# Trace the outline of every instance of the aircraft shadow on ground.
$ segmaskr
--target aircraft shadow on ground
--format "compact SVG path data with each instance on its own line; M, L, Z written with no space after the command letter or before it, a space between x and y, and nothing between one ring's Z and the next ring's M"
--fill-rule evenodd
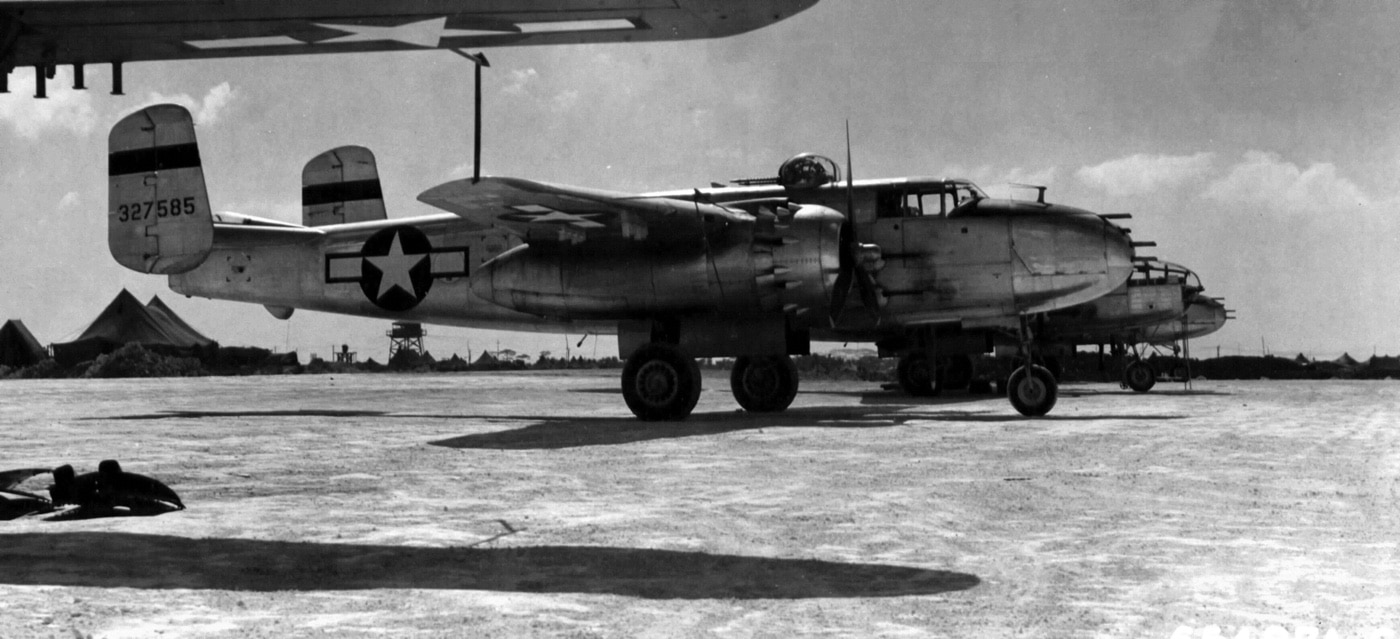
M744 431L784 428L884 428L900 426L912 421L947 420L965 420L976 417L956 411L906 412L904 403L883 406L807 407L792 408L780 413L750 413L739 410L724 412L695 412L682 421L647 422L631 417L568 417L483 415L479 416L440 416L452 419L508 420L533 423L516 429L467 435L431 442L432 445L465 449L552 449L625 444L646 441L707 436Z
M784 428L885 428L902 426L911 422L984 423L1120 420L1146 420L1155 421L1185 419L1184 415L1053 415L1032 419L1009 411L992 414L967 412L960 410L908 410L910 404L898 402L889 404L835 407L801 407L774 414L731 412L698 412L679 422L648 422L629 417L567 417L491 415L468 415L414 416L420 418L429 417L529 423L521 428L466 435L428 442L432 445L461 449L516 450L542 450L627 444L648 441Z
M1142 397L1163 396L1178 397L1209 396L1233 396L1235 393L1209 390L1152 390L1146 393L1129 390L1067 390L1062 387L1060 391L1060 397L1107 396L1121 396Z
M195 419L225 417L357 417L375 417L389 415L387 411L298 409L296 410L252 410L230 411L198 411L176 410L155 413L113 416L98 416L79 418L84 421L111 420L149 420L172 419Z
M122 533L80 532L0 534L0 584L107 588L243 590L261 592L378 589L440 589L515 592L609 594L651 599L796 599L842 597L854 598L929 595L970 589L981 583L978 577L966 573L877 564L856 564L807 559L785 559L632 548L572 546L480 547L432 548L183 537Z

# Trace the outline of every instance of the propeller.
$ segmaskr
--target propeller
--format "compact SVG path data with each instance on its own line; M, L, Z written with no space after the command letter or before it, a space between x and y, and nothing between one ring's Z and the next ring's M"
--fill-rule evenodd
M883 305L874 276L864 267L864 262L878 260L879 248L873 245L861 245L854 222L855 210L853 183L854 174L851 149L849 120L846 125L846 215L839 235L840 249L839 273L834 285L830 320L833 326L838 322L852 287L857 288L863 305L873 313L877 313Z

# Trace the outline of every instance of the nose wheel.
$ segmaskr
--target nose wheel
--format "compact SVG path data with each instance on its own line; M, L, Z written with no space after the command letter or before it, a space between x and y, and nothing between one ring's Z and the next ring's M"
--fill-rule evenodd
M799 378L796 366L788 355L775 356L741 356L736 359L731 374L731 387L734 397L745 410L752 412L782 412L792 403L798 389Z
M1058 383L1056 377L1046 367L1035 364L1037 360L1034 356L1034 342L1031 323L1028 317L1022 316L1020 322L1021 357L1025 364L1013 371L1007 382L1007 395L1014 408L1023 415L1029 417L1039 417L1048 414L1057 401Z
M1023 415L1030 417L1039 417L1048 414L1057 401L1057 382L1053 375L1044 367L1032 364L1028 364L1019 368L1012 373L1008 381L1008 397L1014 408Z
M1137 392L1147 392L1156 385L1156 373L1150 363L1137 358L1125 368L1123 375L1123 384Z
M638 418L645 421L675 421L683 419L689 415L698 401L701 390L701 376L697 362L675 346L662 343L651 343L640 348L629 357L622 371L622 389L625 402Z

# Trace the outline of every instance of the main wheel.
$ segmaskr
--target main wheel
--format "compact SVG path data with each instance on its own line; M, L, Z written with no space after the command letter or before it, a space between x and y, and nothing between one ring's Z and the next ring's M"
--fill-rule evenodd
M905 355L900 359L897 369L897 378L902 389L910 395L922 397L936 396L941 392L941 388L936 371L926 354L922 352L914 352Z
M951 390L958 390L968 388L973 376L974 370L972 359L966 355L956 355L947 359L947 366L943 373L943 386Z
M1031 417L1045 416L1053 407L1057 399L1057 383L1053 375L1044 367L1033 365L1020 367L1012 373L1008 381L1008 397L1013 406L1023 415Z
M734 397L743 408L751 412L782 412L792 403L798 389L799 378L796 366L791 358L785 355L766 356L741 356L736 359L731 374L731 387Z
M622 371L622 391L627 405L638 418L647 421L680 420L688 416L696 405L701 391L701 378L697 363L674 345L652 342L640 348L629 357Z
M1152 366L1148 362L1138 359L1128 365L1124 372L1123 381L1131 389L1138 392L1146 392L1155 386L1156 374Z

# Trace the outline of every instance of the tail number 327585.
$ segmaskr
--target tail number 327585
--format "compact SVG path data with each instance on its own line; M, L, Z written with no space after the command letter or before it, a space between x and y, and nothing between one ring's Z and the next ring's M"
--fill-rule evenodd
M118 222L132 222L146 220L152 217L163 218L184 215L193 215L195 211L195 196L118 205Z

